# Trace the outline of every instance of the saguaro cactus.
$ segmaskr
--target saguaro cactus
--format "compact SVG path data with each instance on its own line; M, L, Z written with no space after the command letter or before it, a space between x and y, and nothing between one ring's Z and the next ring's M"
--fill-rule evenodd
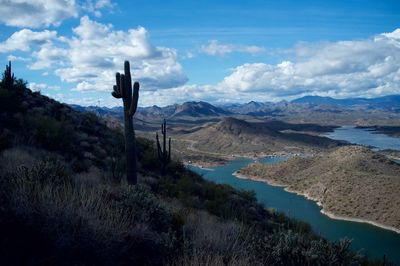
M139 94L139 83L135 82L133 86L133 94L132 91L132 83L130 71L130 66L129 61L124 61L124 74L116 73L116 85L113 86L112 96L116 98L122 98L123 102L124 110L124 131L125 141L126 163L126 172L127 180L129 184L137 184L137 166L136 147L135 134L133 124L133 116L137 109Z
M168 152L166 149L166 122L165 118L161 126L161 132L163 136L163 146L162 148L159 139L158 133L156 133L157 147L158 151L158 155L161 167L161 174L164 175L166 174L166 168L168 164L171 160L171 138L169 138L168 145Z
M6 64L6 68L3 74L3 78L2 82L5 88L11 90L14 84L15 78L13 73L12 72L11 65L11 61L9 61L8 67Z

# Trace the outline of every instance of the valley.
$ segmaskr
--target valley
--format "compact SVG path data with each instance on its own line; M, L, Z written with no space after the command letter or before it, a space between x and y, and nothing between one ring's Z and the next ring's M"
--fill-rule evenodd
M356 100L354 106L350 100L336 104L334 100L322 99L322 103L314 97L311 102L305 102L308 98L290 103L264 104L255 102L227 107L216 107L204 102L191 102L166 108L142 108L143 114L137 122L140 135L151 140L155 139L155 133L158 129L160 120L150 120L151 113L157 110L156 115L164 114L168 123L168 131L172 139L172 148L174 156L188 165L193 165L204 168L214 167L228 163L239 158L248 158L255 161L270 156L283 156L291 159L276 165L250 164L237 172L238 176L264 181L275 185L284 186L287 190L304 195L321 205L324 213L334 218L365 221L397 231L400 229L400 214L397 209L400 189L400 166L395 162L399 160L399 151L396 145L382 143L381 139L389 138L388 143L395 143L399 126L399 112L386 104L383 109L377 104L380 100L372 101L373 105L368 105L366 100ZM377 144L364 136L361 132L379 134ZM349 133L350 138L346 141L338 132L353 130L348 124L354 124L354 133ZM284 109L279 116L265 110L266 106ZM371 148L350 145L359 142ZM370 150L374 145L380 147L374 151Z

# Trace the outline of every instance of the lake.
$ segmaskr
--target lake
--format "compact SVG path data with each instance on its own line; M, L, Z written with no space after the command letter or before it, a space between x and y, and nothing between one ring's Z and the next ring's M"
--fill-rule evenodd
M336 140L344 140L354 144L357 144L367 146L372 146L376 150L391 149L396 150L400 150L400 138L392 137L372 130L357 128L353 126L344 126L334 130L334 132L330 132L323 135Z
M331 219L320 212L320 207L314 202L296 194L287 192L281 187L271 186L264 182L240 179L232 175L235 171L249 164L253 160L241 158L222 166L214 167L208 170L192 166L188 167L201 175L206 179L217 183L228 184L235 188L254 191L259 202L263 203L268 208L273 208L290 216L309 223L314 231L324 237L330 240L338 240L346 237L353 240L352 247L355 250L363 250L364 254L372 258L383 258L384 254L391 260L400 265L400 234L374 226L368 224L337 220ZM261 160L264 163L275 163L287 159L286 157L267 157Z

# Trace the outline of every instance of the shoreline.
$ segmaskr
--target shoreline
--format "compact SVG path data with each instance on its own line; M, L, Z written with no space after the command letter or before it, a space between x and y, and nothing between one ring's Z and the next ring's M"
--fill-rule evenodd
M246 154L233 154L229 156L225 156L221 157L221 161L216 162L198 161L183 161L184 165L189 165L208 170L215 170L211 168L214 167L222 166L230 162L239 158L243 158L251 160L253 160L253 162L257 162L260 158L261 159L268 157L280 157L284 156L288 157L303 156L314 156L314 153L300 153L280 152L276 152L268 154L264 153L259 153L254 155Z
M316 199L311 197L306 193L303 193L296 191L291 190L287 188L287 185L280 184L261 178L253 176L248 176L241 174L236 171L232 174L236 177L241 179L245 179L267 183L269 185L279 187L283 187L286 192L292 193L305 197L306 199L314 201L317 205L321 207L321 208L320 212L331 219L362 223L366 223L374 226L400 234L400 229L373 221L367 220L367 219L347 217L338 215L335 214L324 210L322 203Z

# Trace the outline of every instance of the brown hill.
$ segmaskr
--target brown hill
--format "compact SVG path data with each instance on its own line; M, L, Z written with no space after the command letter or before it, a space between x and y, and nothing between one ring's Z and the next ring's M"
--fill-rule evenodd
M276 165L269 165L253 164L240 170L239 174L264 179L271 183L286 186L288 190L303 194L322 204L324 212L329 214L347 218L354 218L368 221L400 229L400 165L388 159L384 156L374 152L364 147L356 146L348 146L339 148L319 156L307 158L296 157Z
M226 117L219 122L200 127L188 134L181 135L184 138L193 141L193 148L202 151L225 154L246 154L263 153L286 152L298 153L303 152L316 152L326 148L335 147L344 143L322 137L299 133L294 132L286 133L276 130L267 122L249 122L235 118L230 117Z

